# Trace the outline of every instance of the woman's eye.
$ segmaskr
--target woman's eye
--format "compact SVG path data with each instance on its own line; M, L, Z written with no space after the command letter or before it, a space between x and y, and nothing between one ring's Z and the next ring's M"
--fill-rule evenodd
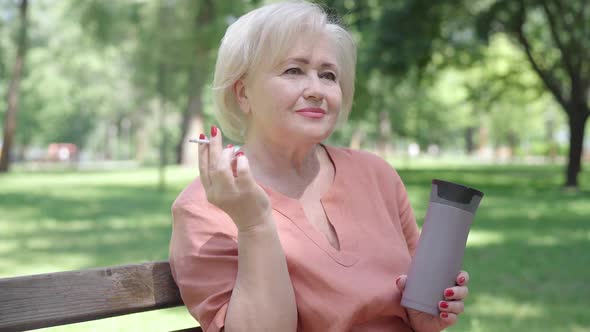
M299 68L295 67L294 68L290 68L288 69L284 72L285 74L294 75L301 74L302 72L303 71Z
M328 80L336 81L336 77L334 73L330 72L325 72L320 75L321 78L330 79Z

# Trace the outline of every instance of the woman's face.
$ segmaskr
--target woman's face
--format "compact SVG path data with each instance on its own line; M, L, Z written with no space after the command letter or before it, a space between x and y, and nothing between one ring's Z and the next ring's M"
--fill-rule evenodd
M287 55L276 67L260 69L245 85L243 91L245 98L241 98L242 109L250 113L249 120L248 136L294 143L317 143L328 137L333 131L336 125L341 106L342 93L339 82L340 76L335 54L328 38L323 35L316 38L300 38Z

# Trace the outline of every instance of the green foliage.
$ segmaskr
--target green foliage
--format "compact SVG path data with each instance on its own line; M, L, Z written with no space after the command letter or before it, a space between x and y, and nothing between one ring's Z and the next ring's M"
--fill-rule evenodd
M22 96L21 105L23 111L19 113L19 129L16 138L23 144L57 142L63 141L75 143L83 147L92 131L100 121L114 121L130 112L131 88L125 75L125 64L121 60L121 51L114 48L97 48L89 39L84 36L79 26L70 21L60 19L65 15L63 6L44 7L40 5L32 7L34 16L43 11L47 21L37 21L36 31L28 53L27 64L27 74L21 85ZM63 31L57 36L53 35L53 31Z
M527 1L509 1L504 0L495 2L490 8L479 15L477 25L479 35L486 39L498 32L505 32L521 45L535 69L542 78L547 88L567 111L567 102L572 88L578 88L572 84L572 80L588 79L590 75L590 30L590 9L587 1L579 0L571 0L566 2L533 0Z
M127 151L140 151L140 142L147 142L146 156L152 156L165 135L169 142L181 140L181 113L187 112L192 95L201 94L206 124L212 121L213 106L209 85L218 44L229 21L255 6L258 1L235 0L213 1L162 0L158 1L59 1L40 0L31 3L31 47L21 88L22 92L16 142L21 146L41 146L54 141L71 141L96 153L118 157L135 155L110 153L107 136L113 133ZM555 108L525 56L512 42L506 23L486 35L480 28L487 22L492 25L513 9L508 2L446 0L435 3L422 0L371 1L322 0L349 27L359 47L355 101L349 123L331 139L347 145L355 133L362 132L363 146L372 146L375 141L388 140L398 145L403 142L418 142L423 148L433 143L445 148L465 147L465 133L468 128L490 130L492 145L498 146L516 142L527 144L545 140L543 125L547 112ZM0 43L0 72L9 73L15 47L11 38L1 38ZM14 31L15 4L5 0L0 5L0 31ZM535 47L545 47L551 37L545 33L531 39ZM386 136L380 131L384 121L389 121L392 135ZM0 91L4 97L8 75L0 77ZM535 33L543 25L530 23L526 28ZM531 12L530 16L543 20L542 13ZM164 112L161 127L157 122L159 113ZM554 52L548 52L547 61L554 61ZM4 112L6 99L2 97L0 107ZM560 117L557 127L564 123Z

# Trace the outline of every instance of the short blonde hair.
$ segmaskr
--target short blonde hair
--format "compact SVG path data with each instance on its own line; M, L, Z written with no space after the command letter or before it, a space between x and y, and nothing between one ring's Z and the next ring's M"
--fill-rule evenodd
M339 122L345 122L352 107L354 88L356 57L356 46L350 34L332 18L318 5L303 1L288 1L264 6L245 14L228 27L219 48L213 83L216 116L225 136L236 142L244 142L245 136L246 114L241 110L233 92L233 85L248 73L255 73L261 64L276 63L284 59L292 46L303 33L327 33L335 48L340 74L340 85L342 92L342 103Z

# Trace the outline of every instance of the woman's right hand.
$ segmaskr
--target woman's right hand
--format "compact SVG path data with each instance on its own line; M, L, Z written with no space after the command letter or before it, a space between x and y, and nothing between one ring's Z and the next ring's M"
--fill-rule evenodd
M216 127L212 125L211 130L210 144L199 143L199 163L200 179L205 190L208 201L227 213L235 223L240 232L264 223L271 212L271 205L267 194L255 181L250 170L246 156L240 152L234 155L233 147L223 148L221 131ZM199 138L204 138L203 133Z

